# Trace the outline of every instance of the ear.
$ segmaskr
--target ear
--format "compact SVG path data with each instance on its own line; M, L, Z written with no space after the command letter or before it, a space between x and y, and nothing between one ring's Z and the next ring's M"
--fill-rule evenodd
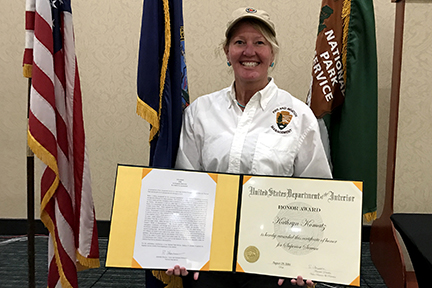
M223 49L228 63L229 61L230 63L229 55L228 57L229 53L229 48L228 47L224 47Z
M226 54L227 58L228 56L229 50L228 46L225 46L223 49L225 54Z

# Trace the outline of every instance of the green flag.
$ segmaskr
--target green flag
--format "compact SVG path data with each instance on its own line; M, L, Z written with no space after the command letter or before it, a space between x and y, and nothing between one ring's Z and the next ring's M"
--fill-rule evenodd
M377 160L377 59L374 12L372 0L345 0L341 1L323 0L322 5L312 72L312 82L308 97L308 102L318 119L323 118L327 128L334 179L363 181L363 213L368 221L374 220L376 216Z

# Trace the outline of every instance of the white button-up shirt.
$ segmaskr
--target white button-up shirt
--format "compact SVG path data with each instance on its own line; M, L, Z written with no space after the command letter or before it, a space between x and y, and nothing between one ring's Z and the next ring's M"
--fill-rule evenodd
M198 98L185 110L176 164L176 168L192 170L197 170L243 174L307 177L331 178L331 172L321 140L317 120L308 106L285 91L278 88L272 79L264 89L256 93L250 100L243 111L238 107L235 95L234 82L230 87Z

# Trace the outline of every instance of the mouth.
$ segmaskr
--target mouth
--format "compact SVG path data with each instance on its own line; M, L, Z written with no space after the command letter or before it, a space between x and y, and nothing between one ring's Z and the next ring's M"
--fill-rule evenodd
M240 62L242 66L249 67L255 67L259 65L259 62L253 62L249 61L251 62Z

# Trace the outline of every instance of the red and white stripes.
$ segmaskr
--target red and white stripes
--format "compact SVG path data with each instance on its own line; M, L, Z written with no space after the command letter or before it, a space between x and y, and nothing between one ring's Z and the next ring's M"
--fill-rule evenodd
M26 33L25 38L25 48L23 60L23 73L24 77L31 78L31 70L33 58L33 48L34 30L35 4L35 0L28 0L26 1L25 24Z
M27 0L26 21L34 19L34 33L31 32L32 23L26 24L26 47L24 59L24 66L32 64L32 81L29 116L28 144L35 154L46 166L41 181L41 218L50 233L48 287L78 287L77 272L77 263L84 268L92 268L99 267L99 256L95 215L92 197L89 164L86 150L80 84L75 51L72 18L71 12L63 9L63 2L69 2L66 6L70 7L70 0L57 1L47 0ZM53 23L53 9L61 9L60 19ZM60 25L60 39L56 39L53 35L54 25ZM61 47L56 52L54 47ZM29 39L34 34L33 40ZM30 52L32 57L27 56Z

